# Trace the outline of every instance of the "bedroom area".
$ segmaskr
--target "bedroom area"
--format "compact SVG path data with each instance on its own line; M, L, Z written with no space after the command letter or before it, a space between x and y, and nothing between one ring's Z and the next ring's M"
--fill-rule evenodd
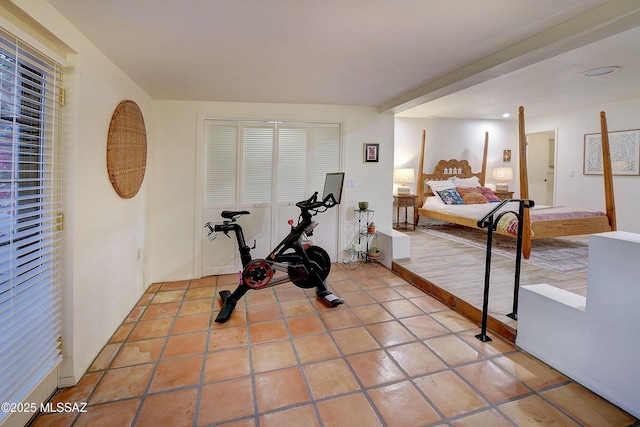
M613 225L625 243L607 248L611 255L628 261L614 262L599 254L598 246L592 247L592 234L579 232L572 236L533 239L529 258L523 256L517 268L517 239L513 236L493 235L489 280L487 276L487 231L478 229L475 220L459 225L445 215L436 215L438 219L429 218L428 212L419 206L408 215L420 215L414 230L403 230L411 239L411 258L394 260L394 270L401 276L480 325L486 308L488 317L489 336L499 335L522 346L563 372L567 372L606 395L635 404L623 390L633 386L624 379L625 371L608 371L606 379L601 375L598 360L616 358L620 366L630 366L627 352L606 351L597 342L616 338L622 341L633 326L627 322L634 317L639 301L635 286L629 282L636 274L621 265L636 264L634 244L640 225L636 217L640 205L627 195L638 185L637 166L637 130L637 116L640 100L634 99L563 113L524 119L526 130L522 138L517 120L491 121L482 120L395 118L396 160L404 159L395 167L420 169L422 162L425 174L432 174L439 161L452 159L467 160L473 173L481 175L483 168L485 133L489 133L487 148L484 184L494 189L501 182L490 174L493 169L507 167L514 169L512 178L506 182L514 200L521 197L519 142L530 134L554 134L553 151L542 157L544 174L528 174L545 186L550 170L553 182L551 203L555 206L570 206L598 212L606 218L605 176L588 172L587 138L601 133L601 112L606 112L606 132L611 140L620 134L629 137L630 171L612 170L612 183L615 211L612 222L606 221L606 227ZM582 354L599 354L587 360L571 362L563 357L571 346L564 341L568 334L576 337L575 348L582 348ZM615 296L608 299L608 308L617 307L616 315L603 313L598 308L602 291ZM615 271L625 271L617 281L625 291L607 290ZM546 327L539 327L541 316L559 322L557 328L548 322ZM423 162L419 161L422 131L426 139ZM484 305L483 283L489 283L488 306ZM599 326L582 336L582 332L595 327L589 325L591 315ZM420 183L413 183L411 192L418 195ZM455 168L443 180L463 171ZM557 230L560 236L573 233L569 230ZM621 155L615 148L610 151L611 156ZM524 309L526 318L518 317ZM507 159L504 151L512 153ZM572 325L570 332L564 325Z
M512 178L506 182L513 198L520 198L518 120L504 120L428 119L395 117L395 138L396 168L414 168L419 174L422 133L426 133L423 163L424 173L431 174L438 161L452 159L467 160L473 172L480 174L483 164L485 133L488 133L485 179L484 183L494 189L500 182L492 177L492 170L502 166L513 169ZM606 111L609 131L637 128L636 112L640 106L639 100L628 100L565 113L526 118L526 134L552 133L558 136L553 145L554 149L544 161L552 158L555 163L552 172L551 202L555 206L569 206L606 214L604 179L602 174L584 174L584 159L585 135L600 133L600 111ZM522 282L527 283L534 281L552 281L559 286L586 296L587 257L589 233L576 236L533 240L530 260L523 257ZM486 249L486 231L474 230L447 221L417 215L422 206L418 206L414 212L408 211L409 223L420 217L415 230L401 230L411 236L411 263L428 272L429 256L425 255L421 262L413 258L422 256L422 251L414 249L427 244L421 240L437 237L462 248L475 248L484 254ZM625 196L637 186L638 176L613 173L613 184L617 229L634 233L640 232L640 225L635 214L640 207L636 200ZM513 282L513 273L502 274L495 272L495 281L503 281L510 292L495 292L496 310L503 318L511 309ZM498 255L507 258L507 271L514 271L516 238L494 235L494 250ZM476 276L475 283L481 283L484 272L484 255L473 272ZM442 271L447 262L433 268L455 282L468 282ZM481 307L482 296L477 290L470 295L472 306ZM529 173L529 177L538 178L544 186L548 177ZM411 194L418 194L418 183L411 183ZM530 276L528 269L545 268ZM512 153L509 159L505 162L504 151ZM529 164L529 170L541 166ZM538 184L529 179L529 187ZM515 322L505 318L506 325ZM465 274L472 274L470 269L465 269ZM403 260L396 263L400 265L406 264Z

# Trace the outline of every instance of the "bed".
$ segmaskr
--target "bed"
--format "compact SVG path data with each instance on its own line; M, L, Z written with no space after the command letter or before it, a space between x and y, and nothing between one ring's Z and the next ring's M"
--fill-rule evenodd
M477 223L479 219L496 206L490 201L491 193L485 186L486 167L489 136L486 132L481 172L473 172L467 160L439 160L432 173L424 173L424 159L426 131L423 131L420 164L421 177L418 181L418 214L416 218L416 224L421 216L432 218L478 229ZM540 206L524 210L523 218L522 255L527 260L530 256L533 239L539 239L598 233L616 229L615 209L606 116L602 111L601 116L601 135L602 135L606 212L580 208ZM443 202L450 193L441 189L451 186L450 182L457 186L473 188L475 183L489 202L450 204ZM524 123L524 107L519 108L519 149L520 199L528 199L528 186L526 148L526 137ZM503 223L494 232L516 237L517 219L505 215ZM518 211L516 201L505 205L503 209Z

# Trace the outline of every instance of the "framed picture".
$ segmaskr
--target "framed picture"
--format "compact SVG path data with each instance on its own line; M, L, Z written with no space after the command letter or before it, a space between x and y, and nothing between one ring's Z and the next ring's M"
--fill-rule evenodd
M379 144L377 143L364 143L364 161L365 163L370 162L378 162L379 160Z
M504 163L508 163L511 162L511 150L504 150L503 153L503 161Z
M640 175L640 130L629 130L625 131L609 132L609 141L612 171L613 175ZM583 175L592 175L603 174L603 162L601 137L600 133L584 135L584 162Z

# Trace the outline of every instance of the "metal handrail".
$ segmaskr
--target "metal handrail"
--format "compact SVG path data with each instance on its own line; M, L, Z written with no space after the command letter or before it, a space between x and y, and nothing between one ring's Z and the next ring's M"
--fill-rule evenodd
M477 226L482 229L487 229L487 248L486 253L485 276L481 333L475 336L479 339L484 342L492 340L486 333L487 327L489 290L491 262L491 253L493 234L497 227L498 223L503 216L509 213L513 213L517 217L518 221L515 275L514 284L514 295L513 312L507 315L517 321L517 309L519 288L520 270L522 250L523 218L525 208L531 208L535 206L535 201L526 199L506 199L501 202L477 222ZM495 214L500 211L503 206L511 202L518 202L519 209L517 213L513 211L502 211L494 218Z
M493 216L496 212L500 210L500 208L508 203L513 202L520 202L521 205L523 201L524 202L529 203L524 207L528 208L532 208L535 206L535 202L533 200L525 199L506 199L502 201L493 209L477 222L477 226L482 229L486 228L490 225L494 225L492 221L488 221L489 218ZM511 211L506 211L505 213L509 212L516 213Z

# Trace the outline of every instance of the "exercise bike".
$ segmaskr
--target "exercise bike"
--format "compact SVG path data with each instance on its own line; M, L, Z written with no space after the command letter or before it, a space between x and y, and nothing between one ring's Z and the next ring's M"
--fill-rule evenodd
M290 281L300 288L316 288L317 296L333 308L345 302L327 289L326 280L331 270L331 259L327 252L320 247L312 245L308 238L319 223L312 220L313 216L339 204L340 202L344 177L344 172L326 174L323 196L319 201L317 191L308 199L295 203L301 212L296 226L290 219L291 231L264 259L252 259L251 249L245 241L242 227L235 221L243 215L249 215L250 211L224 211L220 214L225 220L221 223L206 223L209 240L215 240L216 233L223 232L228 238L230 232L235 233L243 269L240 273L239 284L233 293L226 289L219 293L223 305L214 322L225 323L230 317L236 305L246 292L252 289L262 289ZM277 272L285 273L277 276Z

